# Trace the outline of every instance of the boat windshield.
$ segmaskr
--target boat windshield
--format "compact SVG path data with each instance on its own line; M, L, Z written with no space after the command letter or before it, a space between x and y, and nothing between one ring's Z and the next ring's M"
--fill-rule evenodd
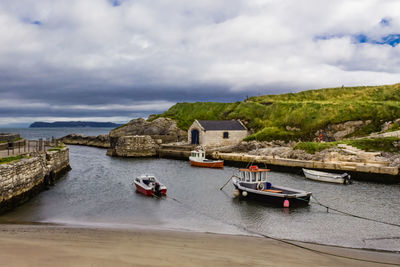
M241 171L239 177L241 181L252 182L268 181L267 180L267 172L263 171L257 171L253 172L245 171Z
M257 176L256 172L255 172L250 173L252 174L252 182L256 182L257 180Z

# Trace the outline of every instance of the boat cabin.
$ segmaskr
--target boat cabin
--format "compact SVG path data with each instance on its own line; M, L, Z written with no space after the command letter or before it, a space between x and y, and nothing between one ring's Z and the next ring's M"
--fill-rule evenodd
M193 150L195 151L191 151L191 157L201 160L201 159L205 159L205 151L201 150Z
M262 182L266 182L267 180L267 172L271 171L269 170L271 169L260 169L256 166L250 166L250 168L248 169L240 169L239 172L239 177L240 181L244 182L255 183Z

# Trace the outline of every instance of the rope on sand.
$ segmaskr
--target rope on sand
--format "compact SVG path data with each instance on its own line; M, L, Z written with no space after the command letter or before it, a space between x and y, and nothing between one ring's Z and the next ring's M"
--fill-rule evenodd
M370 260L357 258L348 256L340 255L339 255L332 253L322 251L304 246L304 245L297 244L290 241L274 237L251 230L241 225L233 224L234 223L225 222L210 215L200 211L196 211L199 213L207 217L225 224L233 226L246 231L250 233L274 240L280 242L290 245L319 254L341 258L346 259L358 261L371 263L378 264L383 264L395 266L399 266L400 264L384 262ZM192 211L194 211L193 207L192 207L173 197L167 196L167 199L170 199L178 203L183 206ZM357 217L356 215L353 217ZM397 225L393 224L396 226L399 226ZM388 224L393 225L389 223L388 223Z

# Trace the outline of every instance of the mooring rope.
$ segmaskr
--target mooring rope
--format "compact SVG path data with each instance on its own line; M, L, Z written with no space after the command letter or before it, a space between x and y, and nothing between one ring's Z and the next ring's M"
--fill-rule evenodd
M314 203L321 206L326 208L328 213L330 209L331 210L332 210L345 215L357 218L375 222L389 225L393 226L400 227L400 224L397 224L383 221L370 218L357 215L353 214L343 211L333 208L323 204L316 199L314 195L312 195L312 200L316 200L312 202Z
M228 222L223 221L208 214L204 212L195 210L200 214L207 217L219 222L236 227L245 231L249 233L257 235L290 245L319 254L341 258L365 262L377 264L383 264L395 266L400 266L400 264L394 263L383 262L371 260L357 258L348 256L340 255L328 252L321 251L316 249L310 248L303 245L297 244L290 241L270 236L250 229L244 226ZM166 196L167 198L172 200L180 204L190 210L194 211L193 207L189 205L184 203L176 198L170 196Z

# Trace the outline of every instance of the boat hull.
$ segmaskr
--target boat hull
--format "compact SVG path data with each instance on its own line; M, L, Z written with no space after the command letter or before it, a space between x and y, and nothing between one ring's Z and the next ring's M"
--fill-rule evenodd
M306 206L308 205L312 194L311 192L300 191L293 189L282 187L273 187L272 190L259 190L252 188L244 186L241 183L234 179L233 184L235 188L239 191L239 197L243 199L253 199L270 204L281 206L285 206L285 199L290 203L286 203L289 207Z
M316 181L334 183L341 184L345 184L349 183L349 179L345 179L344 177L339 174L326 173L322 172L303 169L303 172L306 178L312 180Z
M310 197L312 196L298 197L299 198L291 197L282 197L267 195L263 195L256 193L250 192L246 190L247 194L246 198L242 195L242 191L239 189L241 199L251 199L270 204L277 206L283 207L284 205L284 201L287 200L289 201L289 207L296 207L305 206L309 205Z
M190 160L191 165L194 166L199 167L216 168L223 168L223 161L216 161L204 162Z
M151 189L147 189L141 186L140 184L136 183L135 184L137 192L141 193L147 196L151 196L155 195L155 192ZM160 189L161 195L166 195L167 191L167 189L165 188Z

